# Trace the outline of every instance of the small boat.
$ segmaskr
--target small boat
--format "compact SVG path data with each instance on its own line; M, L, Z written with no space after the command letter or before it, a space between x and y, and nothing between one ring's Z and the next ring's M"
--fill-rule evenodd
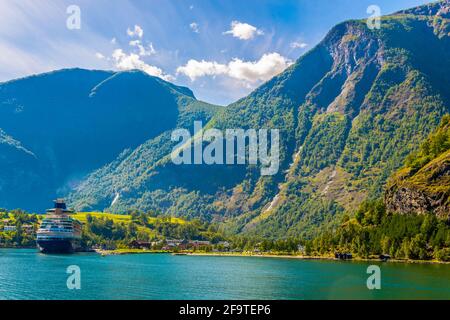
M353 258L351 253L341 253L337 252L336 254L335 252L335 258L341 260L351 260Z
M381 261L386 262L391 258L391 256L387 254L380 254L379 257Z

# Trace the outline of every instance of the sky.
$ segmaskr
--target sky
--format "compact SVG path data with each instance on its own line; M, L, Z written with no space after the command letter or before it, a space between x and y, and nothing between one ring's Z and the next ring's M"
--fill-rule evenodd
M0 0L0 82L30 75L65 68L79 67L89 69L116 70L138 69L176 84L189 87L200 100L225 106L248 94L264 82L282 71L319 42L335 24L349 19L367 18L372 14L367 12L369 5L378 5L382 15L430 2L428 0L200 0L5 0Z

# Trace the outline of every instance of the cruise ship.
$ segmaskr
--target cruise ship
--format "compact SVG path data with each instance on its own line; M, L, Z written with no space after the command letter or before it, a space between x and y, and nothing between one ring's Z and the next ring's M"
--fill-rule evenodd
M67 209L64 199L57 199L53 209L48 209L46 216L42 222L37 232L37 246L42 253L72 253L80 249L81 245L82 224L77 220L73 219L70 215L74 213L73 211Z

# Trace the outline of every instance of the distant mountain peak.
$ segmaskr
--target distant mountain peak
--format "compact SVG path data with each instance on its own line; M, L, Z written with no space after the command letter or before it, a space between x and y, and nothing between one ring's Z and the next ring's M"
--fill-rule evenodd
M108 85L112 82L121 83L122 86L132 87L137 84L141 86L145 86L145 84L157 84L163 87L167 88L175 93L187 96L193 99L196 99L194 94L189 88L173 84L158 77L152 76L140 70L132 70L112 72L110 76L99 83L94 87L92 89L89 95L91 97L95 96L98 90L100 90L103 86Z
M151 79L159 84L168 88L178 94L182 94L191 98L196 99L194 93L188 88L183 86L179 86L155 76L150 75L141 70L136 69L132 70L117 71L92 69L76 68L64 68L42 73L31 75L9 80L4 82L0 82L0 85L5 85L25 80L32 80L55 77L69 77L80 78L92 76L103 77L92 89L90 94L95 95L95 91L105 82L119 78L126 78L130 81L138 81Z

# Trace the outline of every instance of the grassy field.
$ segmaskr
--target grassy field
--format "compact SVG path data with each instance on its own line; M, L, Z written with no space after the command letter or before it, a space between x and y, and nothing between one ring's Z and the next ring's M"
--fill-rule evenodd
M96 212L78 212L80 213L73 214L72 217L84 223L88 222L87 221L87 216L89 215L95 218L105 218L111 220L116 224L122 223L127 225L133 221L131 215L114 214L110 213ZM159 218L151 217L147 217L148 221L151 225L153 223L166 221L175 224L184 224L187 222L183 219L172 217L157 217ZM137 228L139 232L147 234L151 238L158 236L157 231L145 226L138 225Z
M96 218L106 218L111 220L115 223L131 223L131 216L129 215L115 214L99 212L80 212L72 215L72 217L82 222L86 222L88 214ZM170 217L170 222L176 224L186 224L186 221L180 218ZM148 217L148 222L151 223L158 221L162 221L163 218Z
M108 213L96 212L81 212L73 215L72 216L72 217L82 222L86 222L87 220L87 216L90 215L93 217L98 218L106 218L114 221L114 223L118 223L120 222L127 223L131 222L131 216L129 215L112 214Z

